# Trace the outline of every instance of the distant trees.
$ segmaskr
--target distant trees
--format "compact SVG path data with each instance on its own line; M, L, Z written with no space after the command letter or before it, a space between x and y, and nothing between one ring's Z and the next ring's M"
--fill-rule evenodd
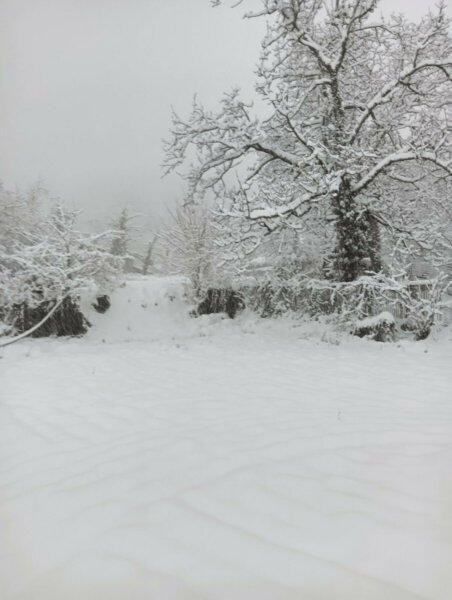
M111 221L112 239L110 249L111 254L121 258L123 266L124 272L132 272L134 269L134 258L132 254L131 248L137 229L134 224L137 216L130 214L130 211L126 205L121 210L118 216Z
M154 235L153 239L148 242L144 253L141 260L141 275L148 275L150 274L155 263L154 251L157 239L157 235Z
M246 16L268 19L256 89L265 107L257 114L241 99L238 90L225 94L217 111L207 110L197 100L187 121L174 114L170 139L165 144L167 172L179 168L195 153L194 163L184 171L190 200L214 193L225 217L248 221L247 242L253 235L255 242L285 224L309 233L332 227L331 245L324 250L329 259L333 280L350 283L367 274L379 272L395 237L401 237L405 246L423 244L422 238L442 233L437 239L424 241L439 252L439 237L444 241L444 220L450 209L450 200L441 195L452 175L450 100L452 89L452 46L449 21L443 0L417 24L408 22L402 15L383 19L377 15L378 0L261 0L261 9ZM410 229L400 223L399 212L410 213Z
M142 223L142 215L137 213L132 214L126 205L120 211L116 218L109 222L112 232L112 239L110 251L114 256L121 257L123 262L123 269L125 273L139 273L143 275L149 275L156 269L156 249L157 235L152 226L148 223Z

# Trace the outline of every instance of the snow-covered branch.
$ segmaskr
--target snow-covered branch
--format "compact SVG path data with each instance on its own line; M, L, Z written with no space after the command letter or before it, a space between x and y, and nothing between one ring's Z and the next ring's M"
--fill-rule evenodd
M408 152L395 153L385 157L352 187L352 192L356 194L364 191L366 187L374 181L376 177L386 172L388 168L399 163L410 161L426 161L432 163L444 171L448 175L452 177L452 162L447 163L439 159L435 153L429 152Z
M261 226L261 235L265 236L297 220L311 219L312 206L325 229L334 222L336 236L332 240L336 278L350 281L360 276L369 266L378 267L379 223L373 216L385 206L387 218L396 222L405 202L423 208L424 196L430 198L439 214L446 210L438 200L440 187L431 182L448 181L452 174L452 77L452 41L449 30L450 23L442 4L415 25L396 15L376 21L373 17L379 0L261 0L260 6L250 16L267 18L268 26L258 70L257 91L265 108L253 114L252 106L242 100L237 89L225 95L218 110L211 113L195 100L190 117L185 120L174 115L171 139L165 145L167 170L184 169L190 199L213 192L224 215L241 213L244 218Z

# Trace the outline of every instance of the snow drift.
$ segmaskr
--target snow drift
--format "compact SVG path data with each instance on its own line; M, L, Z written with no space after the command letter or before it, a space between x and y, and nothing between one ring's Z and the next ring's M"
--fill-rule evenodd
M87 334L88 339L108 342L117 341L150 341L158 339L190 334L193 329L193 320L188 316L191 308L187 293L187 281L181 277L141 277L137 276L126 281L110 295L111 307L104 313L98 313L93 306L96 294L94 292L86 293L82 299L82 309L91 326Z

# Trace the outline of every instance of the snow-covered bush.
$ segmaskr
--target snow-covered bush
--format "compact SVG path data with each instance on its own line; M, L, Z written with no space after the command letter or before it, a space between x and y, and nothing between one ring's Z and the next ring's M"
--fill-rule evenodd
M435 324L442 320L447 303L445 300L446 293L450 285L450 281L446 275L440 274L436 278L426 281L418 282L407 286L400 291L398 299L399 306L401 306L405 319L401 327L406 330L414 332L416 340L421 340L427 338Z
M352 331L353 334L359 337L369 337L375 341L386 342L394 341L395 337L395 331L396 325L394 317L390 312L384 312L377 315L360 320L355 325Z
M309 282L310 287L327 290L330 295L329 305L333 319L340 325L348 327L357 323L367 318L374 317L383 312L388 312L396 317L400 323L408 323L408 328L415 333L416 339L423 339L428 336L433 326L441 320L445 306L444 299L446 291L449 286L449 279L444 275L439 275L431 280L410 281L405 278L379 274L360 278L355 281L346 283L326 282Z
M315 316L322 313L332 312L324 309L325 299L329 295L324 292L315 292L308 287L305 282L296 277L287 280L283 280L274 278L254 285L244 285L241 290L245 297L247 305L250 309L264 317L278 317L291 313L300 315Z
M67 209L61 202L55 204L48 215L41 213L35 216L32 230L17 221L14 228L0 240L0 302L1 320L20 332L34 326L57 304L61 305L52 317L53 322L37 334L52 332L63 335L69 333L83 333L86 325L79 311L79 295L84 289L96 287L101 290L107 290L112 287L122 267L122 260L109 252L112 237L110 232L98 234L84 234L76 229L77 212Z

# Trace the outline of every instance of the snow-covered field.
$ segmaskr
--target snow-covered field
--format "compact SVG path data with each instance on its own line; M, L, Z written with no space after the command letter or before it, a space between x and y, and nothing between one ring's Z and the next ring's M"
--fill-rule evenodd
M84 340L28 340L3 349L0 364L0 599L5 600L227 600L451 600L452 588L452 334L445 329L436 340L383 345L356 338L329 344L301 323L258 321L245 315L232 322L215 316L189 321L176 283L173 292L162 294L159 285L137 281L118 291L110 312L93 317L93 328Z

